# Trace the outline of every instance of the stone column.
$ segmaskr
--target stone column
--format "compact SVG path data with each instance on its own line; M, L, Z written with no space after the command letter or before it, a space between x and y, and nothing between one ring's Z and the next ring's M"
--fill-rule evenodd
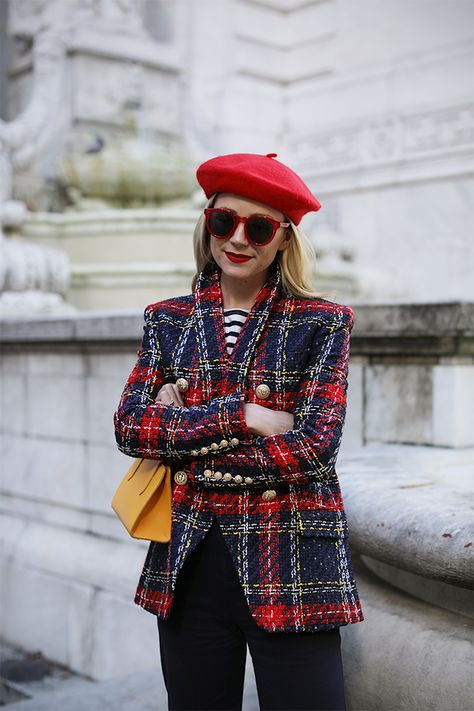
M60 78L64 53L64 42L57 33L46 30L39 33L36 38L34 48L33 92L28 106L17 118L10 122L0 121L0 316L11 315L17 316L35 313L61 313L73 311L73 307L65 302L63 298L68 286L69 269L66 255L55 249L41 247L22 240L18 232L27 215L25 203L12 198L12 176L14 164L23 168L37 155L44 131L48 129L60 97Z

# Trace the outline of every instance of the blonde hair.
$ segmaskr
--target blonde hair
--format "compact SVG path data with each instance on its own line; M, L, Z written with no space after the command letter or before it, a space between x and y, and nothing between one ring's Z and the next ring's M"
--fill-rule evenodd
M310 240L304 232L288 218L292 235L289 246L285 249L278 252L276 257L280 263L282 287L285 292L304 298L320 298L322 295L314 291L312 282L311 269L316 260L316 253ZM213 260L210 244L210 239L205 224L204 208L213 206L219 193L215 193L206 203L196 225L193 236L194 254L197 272L192 279L192 290L194 294L198 276L209 260Z

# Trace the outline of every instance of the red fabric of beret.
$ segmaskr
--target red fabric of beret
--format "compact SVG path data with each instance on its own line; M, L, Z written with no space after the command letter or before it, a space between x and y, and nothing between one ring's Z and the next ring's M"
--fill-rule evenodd
M238 153L214 157L201 164L197 170L196 176L208 199L215 193L227 192L258 201L282 212L297 225L307 212L320 210L321 205L303 181L292 169L275 159L277 154L271 153L265 155L245 153Z

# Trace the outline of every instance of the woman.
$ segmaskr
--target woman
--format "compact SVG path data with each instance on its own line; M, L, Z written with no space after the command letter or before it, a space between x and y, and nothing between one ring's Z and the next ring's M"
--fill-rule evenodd
M172 466L173 486L172 530L170 543L150 543L134 602L157 616L161 660L170 709L241 709L247 643L250 648L261 709L345 709L339 627L364 620L350 558L346 515L335 465L345 419L349 339L354 317L351 308L315 296L305 270L314 255L309 241L297 227L303 215L321 207L304 182L274 155L236 154L214 158L200 165L196 176L209 200L193 234L197 268L192 294L164 300L146 308L143 344L114 418L118 449L132 457L163 458Z

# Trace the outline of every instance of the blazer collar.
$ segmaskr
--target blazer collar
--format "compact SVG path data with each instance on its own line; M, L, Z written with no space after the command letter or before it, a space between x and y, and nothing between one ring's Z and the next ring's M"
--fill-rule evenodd
M208 397L214 397L220 385L225 389L225 383L243 387L254 351L260 339L270 313L282 292L281 269L277 259L271 264L266 282L262 285L230 355L227 351L225 336L223 302L220 280L222 270L212 258L199 274L194 292L195 304L195 321L200 363L202 370L203 384Z

